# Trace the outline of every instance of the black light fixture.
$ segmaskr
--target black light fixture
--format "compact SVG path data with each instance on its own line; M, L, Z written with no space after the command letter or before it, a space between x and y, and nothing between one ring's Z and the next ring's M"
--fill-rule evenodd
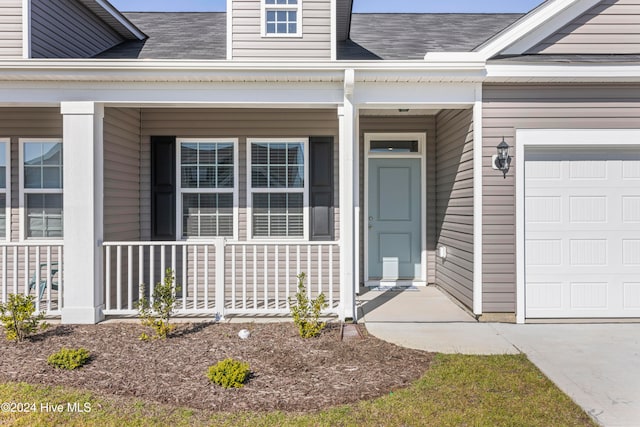
M509 146L506 142L503 137L501 142L497 145L497 155L493 155L493 169L499 170L503 172L503 177L505 178L510 166L511 160L509 153Z

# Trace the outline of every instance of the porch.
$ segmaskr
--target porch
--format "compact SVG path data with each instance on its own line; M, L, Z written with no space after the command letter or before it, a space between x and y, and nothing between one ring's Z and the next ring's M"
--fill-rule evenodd
M179 285L177 315L221 317L236 315L277 316L289 314L288 299L296 293L296 274L306 272L309 296L324 293L329 303L325 315L357 318L354 302L358 287L389 278L372 275L368 269L367 222L367 173L371 135L396 135L401 142L408 135L422 135L415 156L421 160L419 191L421 222L413 237L421 242L417 253L416 276L408 279L421 286L436 283L468 307L473 307L474 277L473 163L474 111L471 104L401 109L382 107L357 109L349 124L349 112L341 108L202 108L94 105L89 104L63 107L63 115L55 108L12 108L6 110L26 123L16 127L0 122L12 163L6 165L10 175L7 232L12 242L0 247L0 279L3 301L8 293L35 293L31 283L41 283L43 290L36 307L56 317L82 306L83 314L68 315L66 323L78 318L99 320L104 316L134 316L143 283L148 296L170 267ZM38 141L64 144L64 239L31 240L25 233L36 224L31 222L22 181L24 144ZM303 179L305 184L300 187L279 182L275 191L259 188L257 173L282 167L284 180ZM260 205L262 193L300 194L300 205ZM297 160L274 165L257 162L257 157L267 146L275 157L296 152ZM210 163L184 161L192 152L215 154ZM26 122L47 123L35 133ZM355 143L351 148L343 143L351 131ZM44 216L53 218L57 212L45 206ZM214 188L201 189L202 180L215 183ZM446 256L437 257L439 247L447 247ZM203 203L203 194L215 195L207 203ZM92 162L103 166L96 169L87 166ZM196 168L209 168L205 174Z

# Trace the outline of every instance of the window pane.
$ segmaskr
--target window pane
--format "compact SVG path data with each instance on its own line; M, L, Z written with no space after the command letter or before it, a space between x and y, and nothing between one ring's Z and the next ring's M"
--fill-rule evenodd
M287 202L288 209L289 213L303 214L303 193L294 193L292 194L288 194L288 204Z
M288 33L291 34L296 34L297 32L297 25L293 23L289 24L288 25Z
M197 144L191 143L181 143L181 160L182 164L197 164Z
M61 177L61 171L59 167L42 167L42 188L62 188Z
M183 188L197 188L198 182L197 175L198 177L198 170L197 166L183 166L181 174L182 179L181 180L181 184Z
M63 237L63 219L62 198L62 194L27 194L25 198L26 224L26 233L28 238L59 237Z
M37 143L24 143L24 165L40 165L42 156L42 148L41 144Z
M293 237L303 237L303 215L301 214L299 215L291 215L288 217L289 221L288 226L288 236Z
M42 178L41 174L42 172L40 167L35 167L25 166L24 171L24 188L42 188Z
M233 167L218 166L217 171L217 182L218 188L233 188L234 186Z
M278 23L276 27L277 28L277 32L278 34L282 34L286 33L286 31L287 25L284 23Z
M264 165L268 164L268 148L269 144L265 143L253 143L252 146L252 153L251 151L252 161L253 165Z
M253 195L253 209L254 213L262 214L263 213L268 213L269 205L269 194L262 193L258 193Z
M199 146L199 164L207 164L211 165L216 164L216 144L212 144L201 143Z
M62 165L62 145L58 143L42 143L42 163L45 165L53 165L57 166Z
M199 188L216 188L216 166L199 166Z
M265 0L266 4L275 4L275 0Z
M291 22L296 22L297 20L297 11L289 11L288 14L288 21Z
M287 188L287 177L286 172L287 168L284 166L271 166L269 169L269 188Z
M29 142L24 144L24 188L62 188L63 184L62 179L62 143L45 143Z
M183 235L186 237L213 237L222 236L229 237L233 236L233 200L231 194L202 193L200 194L183 194Z
M253 220L253 233L255 237L269 237L269 231L268 216L254 215Z
M288 188L304 188L304 166L294 166L288 168Z
M7 165L6 154L6 147L7 143L0 143L0 166L5 166Z
M275 24L271 23L268 23L266 27L266 32L269 34L274 34L276 29L276 28Z
M276 18L276 11L270 10L272 11L267 11L266 16L267 21L270 22L275 22Z
M234 150L232 144L218 144L217 161L218 165L234 165Z
M257 188L268 188L268 172L269 168L266 166L252 166L252 187Z
M269 147L269 163L272 165L285 165L287 156L287 147L285 144L275 143L271 143Z
M6 188L6 167L4 166L0 166L0 188Z

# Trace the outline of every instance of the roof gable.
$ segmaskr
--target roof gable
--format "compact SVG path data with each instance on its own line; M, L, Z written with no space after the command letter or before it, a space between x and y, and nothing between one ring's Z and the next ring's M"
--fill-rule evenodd
M528 54L640 54L640 2L636 0L602 0L600 4L592 8L527 51Z

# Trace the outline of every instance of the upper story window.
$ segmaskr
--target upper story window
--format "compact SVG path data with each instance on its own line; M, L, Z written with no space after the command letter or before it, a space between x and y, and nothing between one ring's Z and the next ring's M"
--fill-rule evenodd
M302 25L301 21L302 7L302 0L262 0L262 35L268 37L298 37L302 35Z

